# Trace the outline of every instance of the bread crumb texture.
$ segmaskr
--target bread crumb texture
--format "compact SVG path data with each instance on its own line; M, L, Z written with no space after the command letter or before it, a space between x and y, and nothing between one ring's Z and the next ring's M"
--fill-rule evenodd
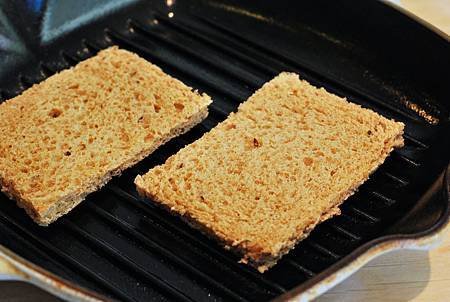
M3 192L17 201L38 224L46 225L69 211L89 193L96 190L114 175L148 155L157 147L172 137L186 130L207 116L207 106L211 101L208 96L199 94L179 81L165 74L161 69L132 53L115 47L111 47L69 69L58 73L25 91L20 95L1 104L0 113L2 120L0 124L0 181Z
M136 177L135 182L140 193L183 217L188 223L219 240L223 245L244 257L241 261L256 267L262 272L271 266L300 240L307 236L317 223L339 213L338 207L384 160L393 148L403 146L403 124L387 119L372 111L359 106L299 79L298 74L282 73L257 91L223 122L199 139L168 159L166 163L150 170L146 175Z

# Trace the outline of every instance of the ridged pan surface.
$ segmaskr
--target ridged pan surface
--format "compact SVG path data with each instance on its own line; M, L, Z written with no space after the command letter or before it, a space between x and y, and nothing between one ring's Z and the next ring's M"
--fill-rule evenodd
M0 244L26 259L71 282L109 297L124 301L267 301L288 293L295 288L297 292L307 288L343 266L377 240L407 234L418 237L443 224L448 214L448 203L438 182L447 166L449 155L450 48L448 40L381 2L363 1L145 1L19 1L8 0L0 2L0 92L3 100L15 96L28 87L95 54L99 50L112 44L133 51L189 85L209 94L214 100L207 119L186 134L171 141L140 163L114 179L98 192L92 194L72 212L47 228L37 226L6 196L0 194ZM179 220L138 196L132 180L195 140L223 119L258 88L281 71L294 71L311 83L406 124L405 147L395 151L360 190L342 206L342 215L321 224L274 268L263 274L237 262L237 258Z

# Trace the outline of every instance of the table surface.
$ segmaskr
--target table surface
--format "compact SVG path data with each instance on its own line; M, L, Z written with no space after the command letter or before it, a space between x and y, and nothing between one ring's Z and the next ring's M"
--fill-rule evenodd
M433 251L397 251L378 257L367 264L352 276L317 299L316 302L353 301L361 301L370 302L374 301L445 302L450 301L450 228L448 228L443 244ZM450 35L450 0L396 0L400 5ZM0 282L0 302L20 302L30 301L53 302L59 301L48 294L30 285L19 282Z

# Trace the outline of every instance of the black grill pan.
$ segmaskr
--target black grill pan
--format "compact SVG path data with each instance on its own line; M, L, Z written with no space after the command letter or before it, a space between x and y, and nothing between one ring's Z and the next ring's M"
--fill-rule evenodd
M0 253L10 264L12 272L66 299L115 299L123 301L263 301L292 298L311 299L339 281L376 255L391 249L431 245L447 223L449 210L447 167L450 153L449 125L450 93L450 45L448 37L380 1L197 1L193 0L139 1L109 1L5 0L0 2L0 95L3 100L13 97L32 85L95 54L107 46L116 45L134 52L160 66L168 73L213 97L209 118L187 133L169 142L143 161L110 182L101 190L92 194L72 212L47 228L37 226L4 195L0 195ZM258 88L281 71L294 71L313 84L406 124L405 147L395 151L360 190L342 205L342 214L320 225L274 268L263 274L237 263L238 259L201 234L152 204L139 198L133 184L134 177L166 159L187 144L193 142L223 119Z

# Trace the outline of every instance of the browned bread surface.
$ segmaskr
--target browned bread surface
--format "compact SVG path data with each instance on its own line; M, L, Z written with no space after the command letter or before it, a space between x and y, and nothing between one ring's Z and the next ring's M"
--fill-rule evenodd
M169 76L156 66L130 52L112 47L70 69L58 73L0 105L0 182L3 192L17 201L38 224L47 225L76 206L86 195L102 186L113 176L147 156L167 140L187 130L207 116L207 107L211 101L207 95L201 95L177 80Z
M251 264L262 272L273 265L299 241L308 235L316 224L339 213L338 207L385 159L392 150L403 145L403 124L387 119L372 111L359 106L299 79L298 74L282 73L257 91L223 122L201 138L169 158L165 164L155 167L135 180L139 193L182 216L188 223L219 240L226 248L230 248L242 256L242 261Z

